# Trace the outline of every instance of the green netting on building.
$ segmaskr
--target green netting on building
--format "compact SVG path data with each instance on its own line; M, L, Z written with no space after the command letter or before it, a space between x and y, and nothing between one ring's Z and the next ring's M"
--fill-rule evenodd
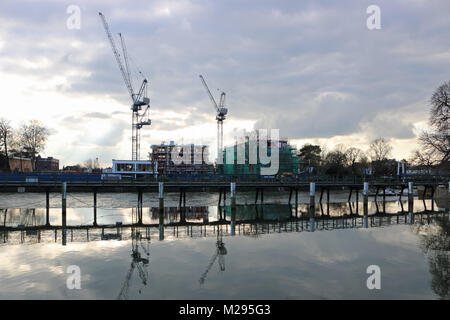
M250 163L249 158L249 142L238 144L233 146L224 148L223 159L222 171L224 174L237 175L244 175L248 174L261 175L261 168L266 167L270 167L270 164L262 164L259 157L259 145L255 143L255 153L257 157L256 163ZM277 175L288 174L297 174L299 169L298 159L296 155L296 148L290 145L285 141L280 141L278 151L279 149L279 163ZM240 149L244 157L241 158L245 160L238 164L238 149ZM271 149L267 148L267 154L270 158L271 155Z

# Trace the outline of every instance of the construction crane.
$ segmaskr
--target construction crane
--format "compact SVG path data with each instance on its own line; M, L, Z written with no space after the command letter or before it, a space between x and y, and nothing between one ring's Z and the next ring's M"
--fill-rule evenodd
M132 112L132 160L139 160L140 156L140 129L144 126L151 125L151 121L148 117L148 114L150 106L150 101L147 95L147 86L148 82L145 76L138 92L139 93L135 93L131 76L128 59L128 54L123 36L119 33L125 67L122 61L122 59L117 48L104 15L99 11L99 15L102 22L118 65L122 76L129 93L132 100L132 104L131 108ZM145 108L144 112L141 112L143 106Z
M211 258L209 263L205 271L201 276L199 280L201 286L204 282L206 278L208 273L214 264L217 258L219 259L218 261L219 267L221 271L225 271L225 264L224 257L227 253L227 248L226 250L225 245L222 240L222 236L221 232L218 231L216 246L216 250L212 257Z
M211 100L216 111L217 129L217 164L222 164L223 162L222 152L223 148L223 121L225 120L228 110L225 106L225 102L226 94L222 91L220 96L219 105L217 104L208 87L202 75L199 75L200 78L209 96L210 100Z

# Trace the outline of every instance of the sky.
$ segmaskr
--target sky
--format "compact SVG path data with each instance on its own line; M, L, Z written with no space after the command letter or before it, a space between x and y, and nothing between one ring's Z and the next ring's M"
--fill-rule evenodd
M141 158L145 158L152 144L166 142L207 144L211 146L211 157L215 157L216 135L215 111L197 75L204 76L214 96L218 99L220 90L226 91L229 113L224 125L225 145L233 143L235 136L254 129L265 128L280 129L280 135L299 147L305 143L318 143L329 149L341 143L366 150L371 140L380 137L388 138L393 146L393 157L407 159L417 147L417 136L427 125L430 97L435 89L449 79L450 55L450 2L446 0L340 0L271 1L265 0L90 1L16 1L2 0L0 4L0 75L1 117L10 119L15 127L31 119L41 120L49 129L51 134L42 155L60 158L60 166L80 163L96 156L103 165L111 165L111 159L131 159L131 101L98 15L99 10L104 13L118 45L117 33L123 33L128 50L136 88L142 80L136 71L141 71L149 80L148 94L151 101L150 116L152 125L141 130ZM369 5L378 5L380 9L381 29L369 30L366 23L370 15L366 11ZM79 28L68 28L68 22L73 16L70 6L80 7Z

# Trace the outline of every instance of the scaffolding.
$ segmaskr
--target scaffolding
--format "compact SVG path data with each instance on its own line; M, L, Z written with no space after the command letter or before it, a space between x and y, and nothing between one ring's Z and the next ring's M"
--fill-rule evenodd
M152 145L151 148L152 151L149 155L150 159L157 164L157 170L159 174L211 174L213 169L212 165L208 164L208 147L205 145L197 145L193 144L181 145L176 144L171 140L169 145L163 142L158 145ZM188 162L177 163L176 159L173 159L173 154L182 155L187 152L187 156L183 158Z
M223 153L223 163L225 164L219 166L219 172L230 175L261 175L261 168L270 167L270 164L262 164L260 160L259 153L260 143L254 143L256 155L257 155L256 159L256 163L250 163L255 161L250 161L250 153L251 143L247 137L246 141L239 144L237 143L233 146L224 148ZM279 165L277 175L294 175L299 173L299 166L298 159L296 155L297 151L295 147L290 145L287 139L283 138L277 141L279 153ZM271 148L275 141L271 140L267 140L267 156L271 157ZM242 151L244 160L238 161L238 150ZM230 162L230 153L232 155L232 159Z

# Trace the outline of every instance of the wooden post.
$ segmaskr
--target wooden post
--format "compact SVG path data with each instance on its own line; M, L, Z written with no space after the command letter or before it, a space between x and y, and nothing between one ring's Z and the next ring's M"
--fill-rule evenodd
M94 199L93 197L94 206L93 210L94 212L94 220L93 224L95 228L97 225L97 191L98 190L94 189L94 195L93 193Z
M162 241L164 240L164 209L163 211L159 211L159 240Z
M363 226L364 228L368 228L368 189L369 185L368 182L364 182L363 189Z
M164 182L159 182L158 186L159 190L159 211L163 213L164 213Z
M230 232L233 237L235 235L235 231L236 213L236 184L235 182L231 182L230 187L231 207L231 215Z
M414 205L413 186L413 182L409 182L408 185L408 222L409 224L413 224L414 222L414 211L413 207Z
M434 200L435 186L431 186L431 211L434 212Z
M422 201L423 201L424 208L424 212L428 211L427 210L426 201L426 197L428 186L426 185L424 185L423 197Z
M448 182L448 187L447 202L447 210L446 208L447 213L450 213L450 186L450 182ZM450 220L450 214L449 215L449 222Z
M310 225L310 231L313 232L314 232L315 226L315 222L314 218L315 214L315 184L314 182L310 182L310 203L309 207Z
M62 245L66 245L66 207L67 189L67 184L68 183L64 182L62 184Z
M231 202L231 206L234 207L236 206L236 196L235 192L236 188L236 184L235 182L231 182L230 185L230 194Z
M143 201L142 196L142 192L140 188L138 191L138 224L142 224L142 205Z
M158 188L159 194L158 192L159 204L159 239L160 241L164 240L164 184L163 182L159 182L158 184Z
M331 215L330 214L330 191L328 187L327 189L327 216Z
M184 191L182 187L180 190L179 209L180 207L180 221L181 223L185 223L186 222L185 207L185 203L184 201L184 206L183 208L182 202L184 198ZM220 206L219 207L220 209Z
M357 187L356 192L356 213L358 216L359 212L359 190Z
M49 212L50 208L49 194L49 190L46 190L46 226L50 226Z

